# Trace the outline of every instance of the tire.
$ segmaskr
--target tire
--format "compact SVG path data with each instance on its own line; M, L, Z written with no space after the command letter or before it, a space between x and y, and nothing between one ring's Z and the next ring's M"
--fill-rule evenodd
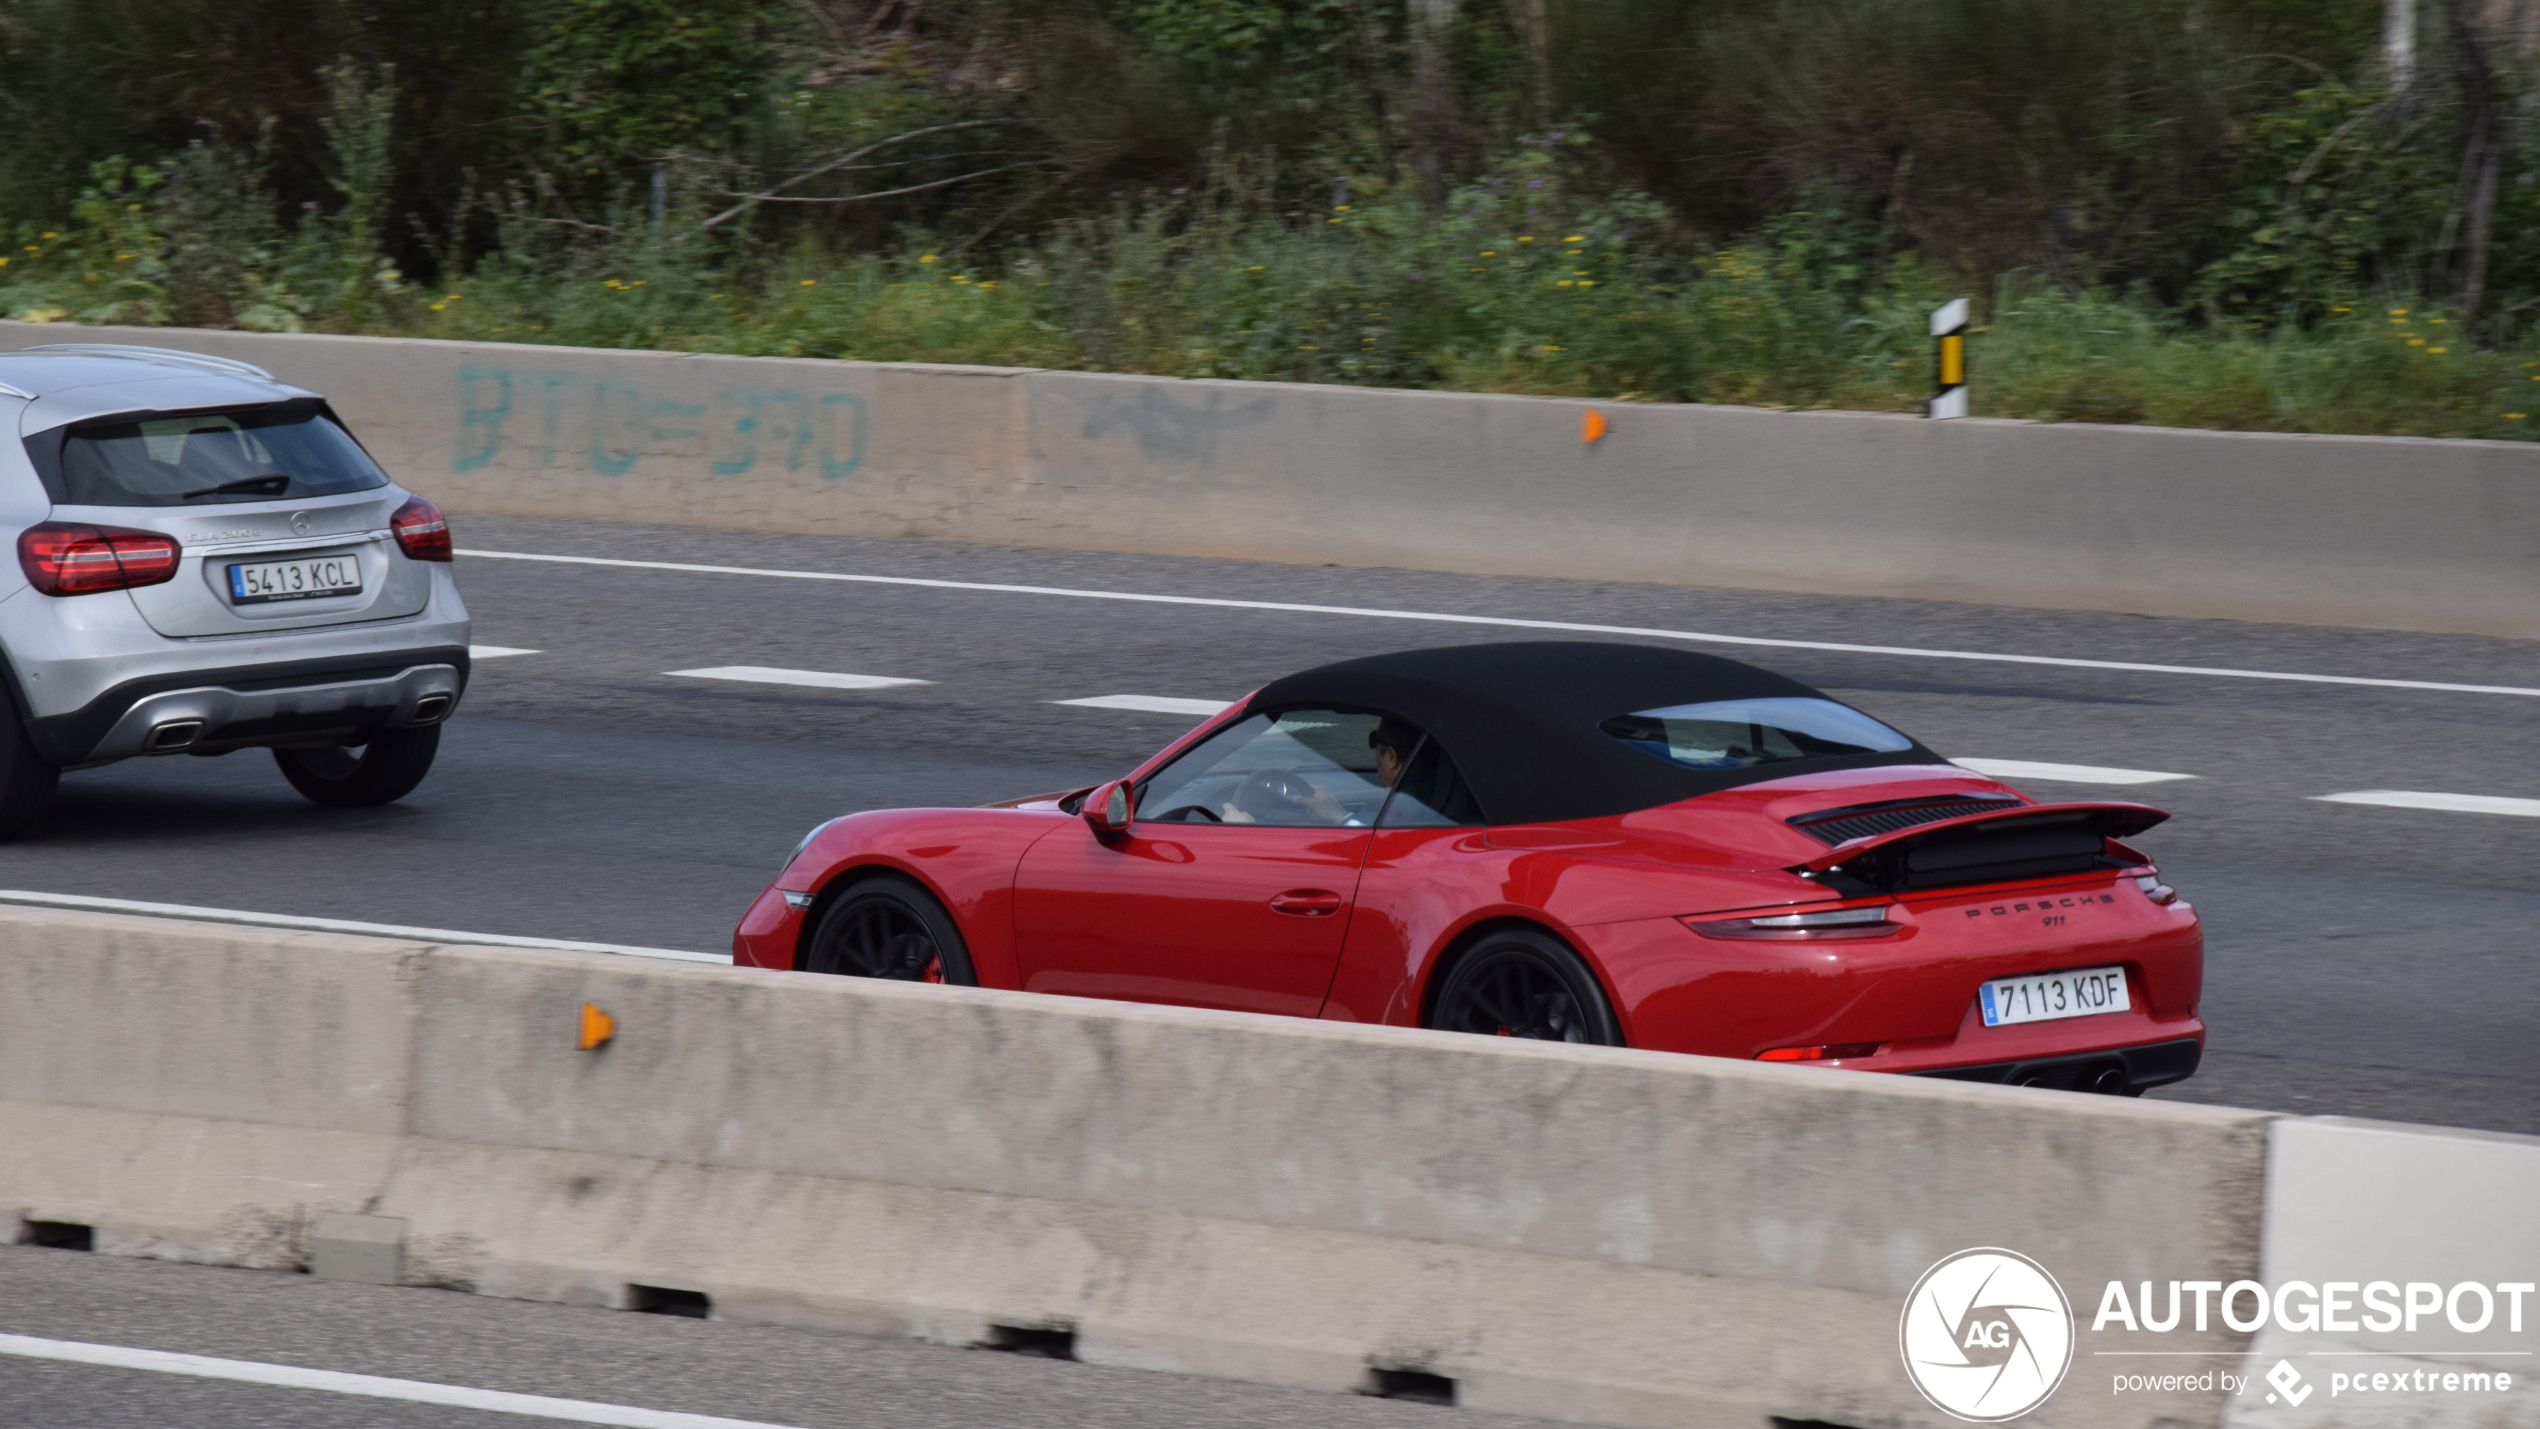
M1452 964L1433 999L1427 1025L1433 1029L1593 1045L1624 1046L1618 1022L1597 979L1575 952L1548 933L1518 926L1487 934Z
M373 731L366 744L357 748L273 749L275 761L294 789L314 803L329 807L371 807L399 800L418 786L429 772L437 750L441 727L434 725L418 729Z
M977 987L978 979L957 924L937 900L913 882L895 875L875 874L855 879L831 898L802 948L800 970L817 973Z
M0 675L0 840L14 839L35 831L50 808L57 788L60 769L38 755L20 718L14 695L7 687L6 675Z

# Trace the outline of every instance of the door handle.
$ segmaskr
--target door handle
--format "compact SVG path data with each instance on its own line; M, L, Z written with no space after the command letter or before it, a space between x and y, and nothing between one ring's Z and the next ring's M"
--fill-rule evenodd
M1310 889L1297 889L1274 895L1268 902L1273 912L1302 917L1325 917L1337 913L1344 904L1340 894L1324 890Z

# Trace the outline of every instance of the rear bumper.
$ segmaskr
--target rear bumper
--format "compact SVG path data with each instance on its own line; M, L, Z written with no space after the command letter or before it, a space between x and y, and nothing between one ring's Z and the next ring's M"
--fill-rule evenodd
M2135 1092L2184 1080L2193 1075L2201 1061L2202 1039L2192 1037L2096 1052L1927 1070L1908 1074L1943 1079L2045 1087L2063 1090L2092 1090L2108 1070L2122 1071L2127 1092Z
M412 727L440 722L454 710L467 682L471 660L464 644L401 651L148 676L113 686L78 710L28 721L29 734L43 758L65 766L97 764L142 754L207 753L360 729Z

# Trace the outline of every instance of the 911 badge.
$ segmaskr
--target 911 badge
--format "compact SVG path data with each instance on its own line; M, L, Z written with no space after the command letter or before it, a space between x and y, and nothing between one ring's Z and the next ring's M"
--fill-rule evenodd
M1972 1248L1955 1253L1929 1268L1910 1291L1899 1323L1900 1349L1908 1376L1928 1401L1952 1417L1976 1423L2002 1422L2024 1416L2048 1400L2064 1379L2074 1356L2075 1324L2070 1306L2054 1276L2028 1257L2000 1248Z

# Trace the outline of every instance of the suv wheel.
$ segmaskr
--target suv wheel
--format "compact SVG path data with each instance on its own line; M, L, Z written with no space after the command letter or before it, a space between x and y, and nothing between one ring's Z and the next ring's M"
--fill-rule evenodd
M429 771L435 756L440 732L438 725L417 729L371 731L367 744L349 748L277 748L272 751L282 772L296 790L312 802L329 807L369 807L396 801L417 787Z
M34 830L50 806L57 786L60 769L37 754L21 721L13 693L7 689L5 679L0 679L0 840L13 839Z

